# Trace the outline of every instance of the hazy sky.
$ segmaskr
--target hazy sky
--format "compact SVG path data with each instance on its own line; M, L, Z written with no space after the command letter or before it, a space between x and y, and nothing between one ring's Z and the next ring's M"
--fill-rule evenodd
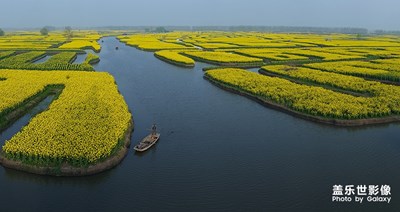
M400 30L400 0L395 0L1 0L0 15L0 27L38 27L49 25L62 27L69 25L73 27L100 26L114 25L118 26L163 25L183 25L187 26L196 25L256 25L279 26L312 26L335 27L362 27L372 29L379 29Z

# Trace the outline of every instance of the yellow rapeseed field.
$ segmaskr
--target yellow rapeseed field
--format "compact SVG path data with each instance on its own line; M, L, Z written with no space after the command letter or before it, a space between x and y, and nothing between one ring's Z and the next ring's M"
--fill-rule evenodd
M0 78L6 79L0 82L0 113L9 108L17 107L20 102L42 91L49 85L63 85L64 89L59 97L50 105L49 109L37 115L18 133L5 143L3 150L8 158L26 161L38 161L42 163L58 161L65 161L75 164L86 164L95 162L110 155L124 135L131 120L131 115L123 98L119 93L112 76L107 73L81 72L67 71L57 72L0 70Z
M72 40L74 41L68 42L64 44L59 47L61 49L80 49L91 48L95 50L96 51L100 51L101 47L95 40L90 41L88 40Z
M162 50L162 51L155 52L155 55L159 56L177 63L179 63L187 65L194 65L195 63L196 62L192 59L188 57L182 55L175 51L166 50Z
M369 84L365 80L365 86L369 85L373 85L376 92L374 97L353 96L349 94L341 93L320 87L299 84L275 77L265 76L244 70L228 68L226 69L217 69L207 71L205 75L211 79L219 82L225 85L268 101L280 104L294 110L311 115L328 118L347 119L355 119L377 117L381 117L400 114L400 90L397 86L374 84ZM310 75L309 79L322 80L321 83L327 83L335 79L325 76L319 77ZM341 84L350 83L349 79L343 79Z
M263 61L262 59L258 58L244 56L232 53L222 52L211 52L203 51L205 52L197 51L191 51L189 52L183 52L187 55L204 60L212 62L223 63L262 63Z

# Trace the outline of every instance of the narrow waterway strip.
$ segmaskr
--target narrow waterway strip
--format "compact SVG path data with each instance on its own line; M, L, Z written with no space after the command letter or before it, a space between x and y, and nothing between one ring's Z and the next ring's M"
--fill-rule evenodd
M76 57L72 63L73 64L82 64L85 60L87 56L86 52L85 54L77 54Z
M51 55L47 55L39 59L34 61L33 63L36 64L41 64L46 62L53 56Z
M5 141L10 139L17 133L25 126L27 125L34 116L46 110L54 99L56 95L52 94L48 96L47 96L44 100L34 107L23 116L17 120L7 128L7 129L0 133L0 139L1 145L4 145Z

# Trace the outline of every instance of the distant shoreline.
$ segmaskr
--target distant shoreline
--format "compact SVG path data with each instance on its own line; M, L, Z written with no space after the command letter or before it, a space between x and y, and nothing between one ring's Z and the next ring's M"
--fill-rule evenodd
M307 26L286 26L272 25L268 26L256 25L215 25L211 26L205 25L159 25L125 26L112 25L108 26L95 26L91 27L89 26L85 27L71 26L75 30L115 30L142 31L144 32L153 30L158 27L162 27L169 31L218 31L237 32L241 31L245 32L256 31L261 32L284 33L332 33L355 34L400 34L400 29L376 29L361 27L353 26L355 27L329 27ZM3 27L2 29L9 32L14 31L38 31L44 26L35 26L33 27ZM60 31L64 30L64 26L45 26L50 28L50 31Z

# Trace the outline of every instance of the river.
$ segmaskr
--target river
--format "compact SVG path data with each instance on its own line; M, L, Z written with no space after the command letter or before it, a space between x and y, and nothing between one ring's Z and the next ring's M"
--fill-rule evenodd
M400 208L399 192L400 188L400 143L399 124L390 124L357 128L346 128L323 125L300 119L263 106L244 97L227 92L214 86L203 78L202 68L210 65L197 62L195 68L191 69L177 67L158 60L150 53L126 46L113 37L103 38L100 62L94 67L98 71L107 71L114 76L120 91L131 109L135 123L132 144L136 143L148 133L152 123L157 123L161 133L161 140L145 154L135 154L131 148L127 157L116 168L94 176L72 178L41 176L0 168L0 181L2 210L11 211L17 208L21 211L340 211L382 211ZM332 203L332 188L334 184L349 185L373 184L380 185L386 184L392 187L392 203Z

